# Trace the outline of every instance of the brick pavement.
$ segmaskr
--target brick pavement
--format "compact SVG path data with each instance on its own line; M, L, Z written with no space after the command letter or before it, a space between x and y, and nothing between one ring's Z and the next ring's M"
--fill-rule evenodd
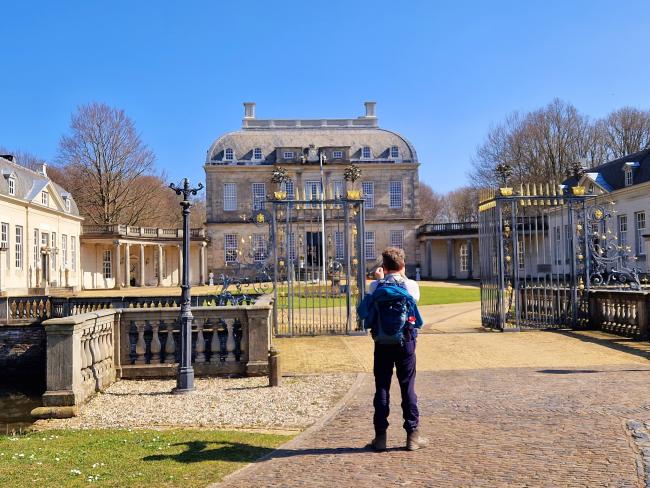
M418 376L422 427L433 443L429 448L413 453L405 451L398 391L394 388L388 453L375 453L363 448L372 436L371 413L372 377L367 375L362 385L341 411L322 427L297 438L289 448L277 451L269 459L253 465L223 482L219 487L380 487L399 486L418 487L503 486L526 487L644 487L642 460L628 427L650 419L650 364L631 363L583 368L517 368L420 372Z

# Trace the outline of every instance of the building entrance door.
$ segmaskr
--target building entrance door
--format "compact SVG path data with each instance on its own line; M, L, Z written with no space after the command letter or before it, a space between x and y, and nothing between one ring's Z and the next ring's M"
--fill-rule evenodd
M317 268L322 266L322 236L321 232L308 231L306 234L306 261L308 267Z

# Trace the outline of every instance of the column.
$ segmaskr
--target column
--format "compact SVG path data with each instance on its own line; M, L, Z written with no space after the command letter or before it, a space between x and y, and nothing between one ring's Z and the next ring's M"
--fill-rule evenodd
M454 255L454 239L447 239L447 279L452 279L453 277L454 267L453 263Z
M146 285L145 268L145 244L140 244L140 271L139 286L142 287Z
M425 272L427 277L432 278L433 276L433 266L432 245L431 240L427 239L425 242L425 256L426 268Z
M162 286L162 282L163 260L162 245L159 244L157 247L158 259L158 286Z
M183 262L183 258L182 247L181 245L177 245L178 253L178 286L181 286L182 282Z
M466 242L468 257L467 255L468 261L468 274L467 278L469 279L473 279L473 252L472 239L468 238Z
M199 252L199 278L200 282L199 285L204 285L206 281L205 276L205 253L206 243L201 241Z
M124 286L129 288L130 284L130 245L129 243L125 243L125 256L124 263L125 261L124 270L125 275L124 282Z
M114 280L115 278L115 288L118 289L121 287L121 271L120 262L121 258L120 253L120 241L115 241L115 253L114 266L113 266L115 273Z

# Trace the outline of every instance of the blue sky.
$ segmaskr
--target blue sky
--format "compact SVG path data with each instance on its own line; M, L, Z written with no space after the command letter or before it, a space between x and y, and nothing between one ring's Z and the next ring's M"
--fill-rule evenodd
M421 179L443 192L465 184L472 155L490 127L512 111L535 109L557 96L576 105L582 112L597 118L625 104L650 109L650 66L648 62L650 3L638 1L441 2L431 1L190 1L61 1L53 2L3 2L0 91L0 145L54 159L60 136L68 130L70 116L78 105L98 100L123 109L133 118L145 142L156 152L158 165L173 181L188 175L193 181L204 180L202 166L207 148L220 133L240 128L243 101L256 101L258 118L354 117L362 114L364 100L376 100L380 126L400 132L415 144L421 163Z

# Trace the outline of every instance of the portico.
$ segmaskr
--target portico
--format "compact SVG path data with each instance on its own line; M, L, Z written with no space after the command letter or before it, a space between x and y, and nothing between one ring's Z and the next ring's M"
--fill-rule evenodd
M478 226L476 222L462 222L460 223L426 224L419 227L417 232L419 244L421 274L422 278L435 279L480 279L478 261Z
M164 287L181 286L182 255L182 230L112 225L108 226L84 225L81 238L81 254L83 274L82 289L101 289L139 287ZM190 259L190 282L195 285L205 283L207 278L205 257L207 242L203 229L191 229Z

